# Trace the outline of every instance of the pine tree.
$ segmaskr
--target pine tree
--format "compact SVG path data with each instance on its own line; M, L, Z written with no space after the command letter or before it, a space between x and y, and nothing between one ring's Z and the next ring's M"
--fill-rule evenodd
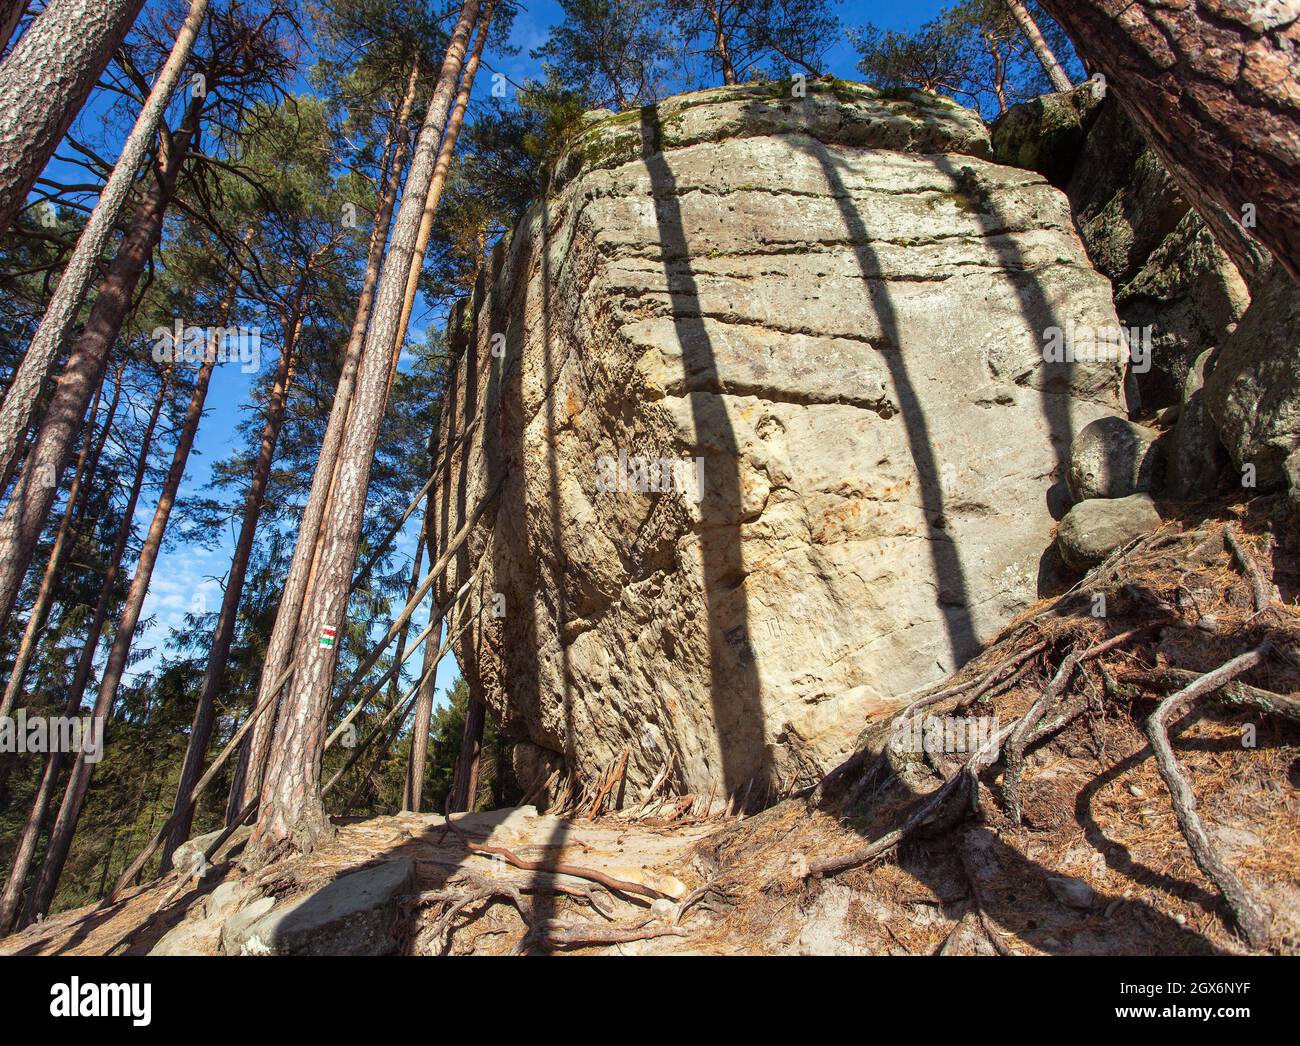
M479 10L478 0L465 0L420 134L376 294L374 311L367 334L344 440L339 453L338 480L330 510L323 520L315 580L303 604L292 680L283 698L262 790L262 804L248 854L255 862L285 849L310 850L328 830L319 795L320 762L325 740L325 719L338 657L333 647L318 642L318 638L339 630L345 616L366 499L370 469L386 399L404 296L428 189L432 181L442 134Z
M145 0L51 0L0 65L0 230L7 230L43 168L137 16Z

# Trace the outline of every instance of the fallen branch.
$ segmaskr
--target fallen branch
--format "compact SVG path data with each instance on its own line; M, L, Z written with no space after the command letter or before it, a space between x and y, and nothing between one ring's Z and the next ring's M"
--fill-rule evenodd
M630 754L630 746L625 746L618 761L606 773L604 782L599 789L587 815L588 820L594 819L600 811L606 797L611 791L615 785L624 775Z
M648 805L660 788L664 785L671 773L675 760L675 753L670 752L666 763L654 780L646 794L636 809L633 813L634 818L639 819L646 811Z

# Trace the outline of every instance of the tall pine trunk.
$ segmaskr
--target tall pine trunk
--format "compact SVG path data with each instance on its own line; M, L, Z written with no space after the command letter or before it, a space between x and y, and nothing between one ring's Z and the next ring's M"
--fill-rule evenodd
M320 527L328 505L339 452L343 440L379 275L388 241L390 225L405 159L404 137L418 83L420 65L418 59L413 64L393 126L392 137L396 145L376 215L367 257L367 265L341 372L290 565L281 596L260 679L258 705L280 701L280 690L275 686L292 662L302 604L309 584ZM259 796L277 716L274 709L258 718L237 766L227 813L232 817ZM235 785L241 789L237 799Z
M423 260L468 104L490 27L496 0L488 0L483 9L471 53L463 69L458 90L441 144L433 179L428 190L397 329L394 368L407 330L417 291ZM426 641L421 680L416 700L412 738L403 793L403 809L418 812L421 803L436 677L430 671L430 659L438 649L438 636L432 636ZM425 519L420 542L433 540L433 487L426 497ZM429 452L430 468L434 465L436 441L431 437ZM400 659L406 636L405 628L400 636L396 656ZM433 545L429 543L430 563L434 563ZM413 575L410 592L414 593L416 579Z
M320 798L320 767L337 650L316 641L327 629L342 630L367 494L370 470L382 417L396 335L417 236L453 96L479 9L478 0L465 0L419 136L377 290L374 310L359 367L351 415L339 453L338 480L328 516L323 521L315 582L303 604L293 676L284 695L263 786L261 809L249 848L253 863L281 850L310 850L329 829Z
M237 621L237 615L278 440L284 421L292 378L295 347L302 327L304 300L310 269L310 260L300 279L294 300L285 323L286 335L273 385L268 399L265 422L249 488L245 498L244 512L209 656L200 687L190 735L178 783L173 809L173 825L163 846L161 870L170 869L172 851L189 838L194 812L189 797L201 774L212 732L216 697L222 685Z
M1040 0L1069 34L1088 68L1102 73L1114 94L1249 283L1265 260L1252 236L1265 245L1296 281L1300 281L1300 110L1296 103L1296 53L1300 46L1300 22L1292 5L1268 5L1198 4L1171 5L1157 0L1138 0L1118 6L1111 0Z
M170 373L164 375L156 394L142 438L132 483L85 641L64 708L64 715L71 716L78 714L93 665L95 653L105 624L112 595L131 534L135 512L147 473L149 454L153 437L166 397ZM15 853L8 880L0 900L0 935L8 932L13 926L53 794L66 759L66 753L56 752L48 755L46 765Z
M8 229L44 167L142 8L144 0L50 0L0 66L0 233Z
M7 461L16 451L19 440L30 419L43 384L55 358L71 332L102 253L129 196L139 168L155 135L189 55L208 6L208 0L193 0L167 60L144 105L66 265L37 330L11 382L0 410L0 461Z
M403 811L420 812L436 678L429 670L440 644L440 636L431 632L425 641L420 687L416 699L412 737L403 792ZM423 545L427 550L431 567L438 559L435 520L434 483L426 495L422 533ZM437 469L439 423L435 422L428 444L429 469ZM437 585L430 592L430 614L436 613Z
M454 775L449 811L456 812L471 810L476 796L485 720L485 706L471 695L468 702L462 736L462 744Z
M87 427L71 485L68 491L64 512L47 560L46 566L21 639L3 696L0 700L0 716L8 715L15 703L53 601L56 582L71 535L82 488L91 462L95 433L94 420L98 412L102 386L96 392L90 415L92 423ZM105 430L111 426L116 406L116 398L104 423Z
M1030 13L1022 0L1004 0L1025 36L1048 77L1054 91L1067 91L1072 90L1073 84Z
M720 63L725 85L733 85L737 83L737 77L730 51L730 47L726 31L720 11L715 0L705 0L706 11L714 27L715 37L715 47Z
M417 292L423 261L444 187L448 178L455 147L468 105L472 88L486 41L496 0L488 0L484 7L480 25L471 54L465 65L457 94L442 142L433 180L428 191L416 243L412 267L408 277L397 336L399 343L404 339Z
M8 620L22 582L48 518L57 485L92 395L102 380L109 356L131 306L132 296L158 242L181 168L195 132L202 101L197 99L189 106L182 126L163 153L160 170L139 205L99 291L85 327L73 347L35 441L0 522L0 631Z
M107 722L122 678L153 572L201 417L216 357L216 345L210 340L205 358L198 370L194 387L168 473L146 536L117 626L92 715L100 719L102 731ZM82 809L95 764L80 757L75 761L59 812L51 831L47 851L29 897L27 911L32 916L46 914L56 891ZM238 284L233 276L220 309L217 327L225 329Z

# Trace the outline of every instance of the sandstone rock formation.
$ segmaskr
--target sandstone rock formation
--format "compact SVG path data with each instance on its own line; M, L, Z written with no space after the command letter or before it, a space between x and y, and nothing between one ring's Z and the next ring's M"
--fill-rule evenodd
M1181 500L1195 500L1213 496L1218 490L1220 476L1228 458L1205 402L1204 387L1207 372L1214 350L1207 350L1198 357L1189 371L1170 442L1168 469L1168 496Z
M1096 86L1090 83L1066 93L1048 95L1012 108L994 125L993 138L998 160L1043 172L1066 189L1085 248L1095 267L1113 281L1116 307L1123 326L1150 331L1152 364L1133 375L1145 408L1176 404L1191 363L1206 349L1219 345L1227 328L1240 317L1251 298L1239 272L1189 205L1170 175L1112 97L1099 103Z
M1225 341L1204 387L1205 402L1236 467L1254 465L1256 487L1261 490L1278 488L1286 482L1285 462L1300 446L1300 289L1281 266L1273 265L1262 278L1254 301L1231 336Z
M450 345L459 356L439 442L450 450L435 523L439 547L471 520L474 531L445 582L444 600L471 581L457 658L468 679L534 768L555 765L554 752L587 781L629 749L625 788L634 800L672 756L674 788L724 795L812 777L846 755L867 718L907 691L946 675L1038 595L1039 562L1053 535L1046 490L1062 478L1071 436L1094 419L1121 412L1121 367L1114 361L1045 364L1044 331L1070 323L1114 327L1110 284L1087 263L1064 196L1036 174L991 163L988 137L976 115L932 95L812 82L806 99L790 98L789 84L713 89L591 123L558 166L549 197L532 208L451 320Z

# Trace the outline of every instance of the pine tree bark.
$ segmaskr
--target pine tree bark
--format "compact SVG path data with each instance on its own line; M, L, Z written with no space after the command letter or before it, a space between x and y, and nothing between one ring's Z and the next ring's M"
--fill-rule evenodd
M50 0L0 66L0 232L8 229L40 174L143 6L143 0Z
M0 5L0 54L4 51L21 21L27 6L27 0L1 0Z
M337 662L337 650L315 642L327 627L341 632L365 507L370 470L386 397L388 375L417 236L455 88L468 48L469 35L480 10L478 0L465 0L419 135L377 290L374 311L359 366L352 412L340 451L335 496L328 516L323 522L316 580L303 605L293 677L283 698L262 793L262 806L247 852L254 863L281 851L310 850L330 831L320 797L320 767L332 684Z
M1227 0L1174 5L1153 0L1042 0L1043 5L1067 31L1089 68L1098 71L1249 283L1264 261L1254 239L1266 246L1296 281L1300 279L1300 139L1300 12L1294 4L1246 5ZM1248 233L1241 225L1254 222Z
M413 728L403 795L403 811L420 812L428 749L429 733L436 682L435 676L429 672L431 658L435 658L439 645L439 636L431 634L425 642L419 691L417 695ZM434 497L435 484L431 484L426 496L422 536L432 566L437 560L437 536L435 528L436 515ZM439 424L435 423L428 445L428 456L431 469L437 469ZM431 593L431 613L436 613L436 586Z
M111 351L130 308L133 293L161 236L165 215L175 191L180 169L195 133L202 100L197 99L188 107L182 127L162 153L160 170L139 205L99 291L84 328L70 354L21 475L0 520L0 629L8 620L50 511L55 490L94 390L101 383Z
M103 385L96 392L90 415L92 423L87 427L71 485L68 492L64 512L47 560L47 564L24 630L0 705L0 717L8 715L15 703L52 603L57 579L72 530L82 486L85 482L95 435L94 420L98 412ZM116 398L104 423L105 431L111 426L116 406Z
M464 724L461 749L454 776L450 812L471 811L476 795L485 719L485 705L471 696L468 702Z
M403 800L403 811L420 812L427 758L433 702L436 690L436 675L431 670L436 662L439 645L436 636L431 634L424 646L420 685L416 700L415 713Z
M162 851L161 872L171 869L171 852L189 838L194 812L189 796L202 773L214 722L216 697L221 688L237 621L237 614L279 436L284 420L293 375L294 353L303 320L303 310L310 269L310 259L303 271L284 328L287 332L267 406L266 415L231 566L208 660L200 686L190 735L180 774L172 814L172 825Z
M280 693L273 689L291 663L298 633L299 617L312 574L321 523L329 503L340 448L342 444L380 272L389 236L389 229L404 165L404 130L414 103L420 68L418 60L414 62L391 134L396 145L376 215L367 257L367 265L341 372L294 550L265 657L259 685L258 704L280 701ZM274 709L258 718L236 770L227 812L233 816L259 796L278 715ZM242 789L236 798L235 784Z
M70 716L78 714L93 666L94 658L106 620L113 592L131 534L135 512L147 473L153 435L165 402L170 375L167 371L156 394L142 438L132 483L97 602L64 708L64 714ZM8 933L13 927L54 791L66 760L66 753L56 752L49 755L26 822L18 843L8 879L0 901L0 935Z
M117 412L124 386L123 381L126 369L126 359L120 359L113 380L113 395L109 409L108 416L111 421L116 418ZM97 476L107 442L112 430L110 426L105 426L100 432L88 470L87 476ZM89 483L83 486L80 502L76 512L78 520L85 519L88 511L89 501L93 488Z
M397 336L399 353L408 327L423 266L423 259L429 242L440 201L449 173L456 143L467 109L473 85L488 34L496 0L489 0L484 7L480 28L475 39L472 52L464 67L459 88L443 139L433 179L428 192L417 238L413 263L407 282Z
M720 10L714 0L705 0L706 11L714 27L715 35L715 49L718 55L725 85L733 85L737 83L737 77L730 52L730 46Z
M155 136L176 85L192 51L193 44L208 7L208 0L192 0L187 16L178 33L172 49L122 149L111 174L67 264L35 334L15 374L0 409L0 461L8 460L15 452L55 358L69 336L96 271L96 266L129 196L139 168Z
M1046 73L1054 91L1068 91L1072 89L1073 84L1030 13L1021 0L1005 0L1007 6L1029 42L1031 48Z
M216 357L216 344L210 341L205 359L200 366L170 467L145 539L118 623L92 714L106 724L124 672L151 578L199 424ZM82 809L95 764L79 757L74 764L59 812L52 828L46 854L29 896L27 910L32 917L46 914L55 894ZM233 290L228 290L221 307L218 327L225 328L234 296Z

